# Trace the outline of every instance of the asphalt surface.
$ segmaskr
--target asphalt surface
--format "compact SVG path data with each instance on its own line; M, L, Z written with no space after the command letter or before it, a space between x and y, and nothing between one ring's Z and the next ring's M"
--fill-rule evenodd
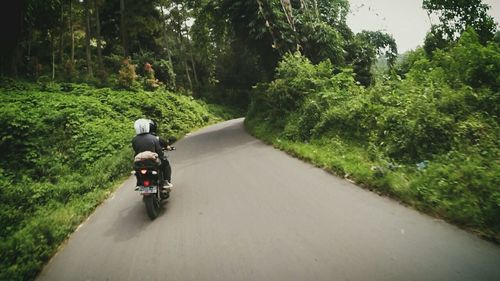
M251 280L500 280L500 247L450 225L403 206L394 201L377 195L291 157L255 139L245 132L240 118L203 129L186 137L176 144L177 150L170 153L175 188L158 218L152 221L148 218L140 196L134 190L134 178L130 178L79 228L39 275L39 280Z

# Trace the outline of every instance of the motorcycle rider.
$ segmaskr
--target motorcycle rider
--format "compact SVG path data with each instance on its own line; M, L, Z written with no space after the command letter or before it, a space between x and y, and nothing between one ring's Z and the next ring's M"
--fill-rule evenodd
M157 153L161 162L161 168L162 168L165 180L164 188L169 189L174 186L170 183L171 179L171 170L170 165L163 152L162 147L169 148L169 146L165 146L166 142L165 142L156 136L156 124L152 120L146 119L139 119L135 121L134 126L136 132L136 136L132 140L132 146L136 155L140 153L145 151L149 151Z
M165 186L169 188L173 187L172 183L171 182L171 174L172 172L170 164L167 157L166 153L159 154L159 155L162 162L162 168L164 172L165 180ZM157 124L154 120L150 120L150 133L155 136L158 140L160 144L161 147L166 149L167 150L173 150L175 149L171 146L170 146L168 142L161 138L157 135Z

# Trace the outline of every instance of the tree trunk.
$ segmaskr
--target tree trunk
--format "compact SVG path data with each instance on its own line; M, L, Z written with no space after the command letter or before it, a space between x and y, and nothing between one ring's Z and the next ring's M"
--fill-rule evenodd
M3 75L11 75L17 78L18 72L18 66L22 64L22 54L21 41L24 28L23 23L24 21L25 5L24 1L10 1L8 5L10 8L0 10L0 32L1 36L0 45L0 57L1 61L0 68Z
M64 54L63 50L64 44L63 45L64 33L64 29L65 31L64 24L64 2L61 2L61 12L60 19L61 27L60 25L59 50L59 62L61 66L64 64L63 59L63 54Z
M295 32L296 30L294 25L293 12L290 2L290 0L280 0L281 5L287 19L287 21L291 29Z
M14 50L13 55L13 57L11 61L11 68L13 76L17 78L18 76L18 68L21 63L22 59L22 55L20 46L18 44L18 47Z
M121 27L121 36L123 49L124 53L124 57L127 57L128 55L128 51L126 33L125 13L125 5L124 0L120 0L120 7Z
M196 85L197 86L199 86L199 83L196 71L196 69L193 54L193 53L190 42L188 41L186 45L187 45L188 50L190 54L190 58L192 67L193 74ZM187 27L188 29L186 21L184 23L184 27L185 27L187 31Z
M91 0L85 0L85 4L86 30L86 58L88 71L88 75L93 78L92 62L91 58L90 39L91 41L90 34L90 21L89 2Z
M182 25L179 21L177 24L178 30L179 43L181 52L185 56L185 50L183 40L182 29ZM186 58L188 57L184 57L183 61L186 73L186 74L191 91L193 91L193 87L191 77L190 77L188 65L187 61L188 59Z
M313 0L314 8L317 19L319 20L320 15L319 12L317 1L318 0Z
M300 0L300 8L306 10L307 12L308 8L306 2L304 0Z
M28 45L27 56L28 62L31 58L31 46L32 42L31 38L31 34L28 34L28 40L27 38L28 42L27 41Z
M50 36L51 49L52 59L52 80L56 79L55 78L55 46L54 39L54 35L51 31Z
M277 39L271 26L271 24L266 15L264 10L262 1L260 0L256 0L258 4L260 14L261 14L265 21L265 24L268 29L268 31L272 37L273 43L272 47L277 50L278 50L279 54L282 55L282 53L280 49L278 44Z
M197 75L194 59L192 51L190 49L190 53L192 69L196 85L199 86L199 81Z
M164 42L164 46L166 50L168 58L170 70L172 71L173 77L171 77L172 81L172 85L175 90L176 87L176 76L174 71L173 66L171 51L168 45L168 41L167 30L165 20L166 20L164 12L164 6L162 5L161 4L160 9L162 18L163 32Z
M187 65L187 60L184 60L184 63L187 77L188 81L191 91L193 91L193 86L191 78L189 72L188 63Z
M100 17L99 12L98 1L96 0L94 0L95 11L96 19L96 33L97 45L98 61L99 71L103 72L103 62L102 58L101 41L101 32Z
M296 40L296 48L297 52L301 47L297 38L297 33L295 25L295 20L293 16L293 10L291 5L290 0L280 0L281 5L284 12L286 16L287 20L288 23L291 29L294 33L294 36Z
M73 17L73 13L72 4L73 0L69 0L69 21L71 37L71 50L70 59L72 64L74 64L75 45L74 42L75 41L74 34Z

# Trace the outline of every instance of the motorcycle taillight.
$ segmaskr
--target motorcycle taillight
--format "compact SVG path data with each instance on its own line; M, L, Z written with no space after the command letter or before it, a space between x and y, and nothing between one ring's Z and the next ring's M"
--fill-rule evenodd
M151 184L150 181L146 180L143 182L143 184L146 188L147 187Z

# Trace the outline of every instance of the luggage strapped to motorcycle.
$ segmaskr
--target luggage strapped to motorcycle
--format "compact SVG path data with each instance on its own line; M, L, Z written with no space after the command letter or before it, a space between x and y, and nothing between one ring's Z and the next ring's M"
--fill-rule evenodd
M158 166L161 164L161 160L159 158L157 153L149 151L145 151L136 155L134 159L134 165L136 168L149 167L153 167Z

